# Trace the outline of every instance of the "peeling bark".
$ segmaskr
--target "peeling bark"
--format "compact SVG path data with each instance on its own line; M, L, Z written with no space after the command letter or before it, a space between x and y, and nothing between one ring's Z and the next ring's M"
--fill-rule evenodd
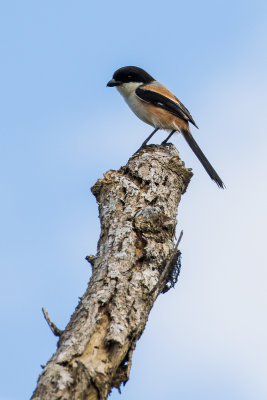
M48 362L39 378L37 387L31 398L37 400L52 400L56 399L69 400L105 400L113 387L120 388L121 383L126 383L129 378L133 350L145 327L151 309L158 295L166 290L166 285L170 276L171 261L175 251L174 245L177 211L181 196L185 191L192 175L191 171L185 168L174 145L168 147L158 146L149 146L132 156L126 165L117 171L109 170L91 189L98 202L101 225L101 232L96 256L87 257L92 266L93 272L87 289L59 340L57 351Z

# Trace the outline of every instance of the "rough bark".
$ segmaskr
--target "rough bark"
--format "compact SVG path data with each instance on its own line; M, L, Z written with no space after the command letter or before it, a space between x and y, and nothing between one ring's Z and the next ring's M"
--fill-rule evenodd
M128 381L133 350L145 327L151 309L158 295L166 290L172 272L175 249L174 244L177 210L182 195L185 191L192 175L191 171L185 168L176 149L171 145L170 147L156 146L149 146L132 156L126 165L117 171L109 170L91 189L98 202L101 225L101 232L96 256L87 258L94 269L87 289L59 340L57 351L48 362L39 378L36 390L31 399L40 400L68 399L105 400L112 389Z

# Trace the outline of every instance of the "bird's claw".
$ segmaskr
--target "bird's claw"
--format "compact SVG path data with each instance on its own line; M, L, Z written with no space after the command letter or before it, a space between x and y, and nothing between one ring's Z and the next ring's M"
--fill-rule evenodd
M171 142L167 142L163 141L161 144L161 146L167 147L171 145L172 143Z

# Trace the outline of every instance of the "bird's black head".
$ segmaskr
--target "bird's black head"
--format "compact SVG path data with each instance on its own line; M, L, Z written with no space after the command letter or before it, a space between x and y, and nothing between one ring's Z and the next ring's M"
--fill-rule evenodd
M149 83L153 81L155 79L144 70L138 67L132 66L127 66L119 69L115 71L113 75L113 79L112 80L108 82L107 86L111 87L114 86L118 86L124 83L134 82Z

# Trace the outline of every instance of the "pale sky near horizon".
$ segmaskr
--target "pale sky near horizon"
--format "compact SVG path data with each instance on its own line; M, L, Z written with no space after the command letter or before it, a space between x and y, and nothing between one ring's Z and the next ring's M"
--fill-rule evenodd
M151 313L146 329L135 350L130 380L119 395L115 389L109 399L233 400L267 400L267 333L266 310L267 306L266 217L267 192L266 188L267 64L267 3L263 1L143 1L138 0L133 3L122 1L92 3L85 1L18 1L0 2L1 88L0 92L1 112L0 158L1 174L0 223L1 270L0 291L1 323L0 338L2 349L0 400L22 400L30 397L41 369L56 349L56 342L40 312L44 305L59 328L64 328L86 287L90 276L90 267L83 257L95 253L99 232L98 210L90 188L105 171L118 168L125 163L151 131L150 127L137 119L127 107L115 89L105 88L115 69L125 65L138 65L170 88L190 111L200 129L192 129L195 138L227 186L223 192L211 181L196 158L181 137L175 136L173 140L187 166L193 168L194 175L179 208L178 231L183 229L181 274L175 289L159 297ZM153 143L159 143L166 136L163 132L156 135Z

